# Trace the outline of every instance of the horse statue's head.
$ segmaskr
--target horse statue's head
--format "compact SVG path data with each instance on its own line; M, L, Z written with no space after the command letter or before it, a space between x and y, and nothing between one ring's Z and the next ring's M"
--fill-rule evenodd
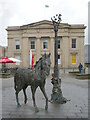
M35 69L36 67L36 72L39 72L40 71L42 75L48 76L50 73L50 67L51 63L50 56L52 54L49 53L48 55L44 54L36 63Z

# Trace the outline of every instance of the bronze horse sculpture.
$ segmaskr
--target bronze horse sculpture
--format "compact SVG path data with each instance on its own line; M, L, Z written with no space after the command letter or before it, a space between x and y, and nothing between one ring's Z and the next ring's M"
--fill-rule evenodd
M24 103L25 103L26 105L27 101L26 89L30 84L32 93L33 104L36 112L38 112L39 111L35 101L35 93L38 86L40 87L40 89L42 92L46 100L45 110L49 109L48 108L48 99L47 95L45 91L45 81L47 77L50 73L50 65L51 63L50 58L50 54L46 55L45 53L36 63L35 67L33 69L23 68L18 68L16 72L15 71L14 80L14 85L16 93L16 101L18 106L20 105L18 97L18 93L23 89L23 91L25 99Z

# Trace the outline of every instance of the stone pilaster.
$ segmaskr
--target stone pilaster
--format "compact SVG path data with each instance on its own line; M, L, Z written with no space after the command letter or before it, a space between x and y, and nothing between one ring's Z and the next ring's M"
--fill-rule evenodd
M36 51L37 55L36 56L36 60L38 60L41 56L41 42L40 37L37 37L36 46Z

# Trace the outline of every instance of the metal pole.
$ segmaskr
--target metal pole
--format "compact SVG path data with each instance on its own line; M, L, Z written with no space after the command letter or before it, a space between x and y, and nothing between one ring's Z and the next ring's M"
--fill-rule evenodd
M57 27L59 26L54 26L55 35L55 39L54 46L55 50L54 48L55 59L54 72L54 76L58 77L59 74L58 69L58 49L57 38L57 34L58 28Z
M57 15L56 14L56 18L54 15L53 19L51 18L52 21L54 26L55 38L54 48L54 52L55 56L54 57L55 61L54 66L54 74L52 74L52 78L51 81L52 79L51 83L53 84L53 87L51 97L51 102L64 103L68 102L67 101L67 99L63 97L61 89L61 79L59 77L58 62L58 42L57 37L58 27L61 21L61 14Z

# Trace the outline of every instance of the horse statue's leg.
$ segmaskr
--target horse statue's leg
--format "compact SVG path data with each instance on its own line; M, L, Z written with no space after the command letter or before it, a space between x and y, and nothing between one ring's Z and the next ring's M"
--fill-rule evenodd
M44 86L40 86L40 88L42 92L43 93L45 98L46 98L46 101L45 110L49 109L48 108L48 99L47 95L45 91L45 87Z
M18 106L20 106L19 99L18 100L18 95L19 91L16 90L16 101Z
M23 88L24 97L25 97L24 103L26 104L27 102L27 97L26 92L26 88Z
M32 95L33 103L35 110L35 112L38 112L39 110L36 105L35 98L35 92L37 87L33 86L31 86Z

